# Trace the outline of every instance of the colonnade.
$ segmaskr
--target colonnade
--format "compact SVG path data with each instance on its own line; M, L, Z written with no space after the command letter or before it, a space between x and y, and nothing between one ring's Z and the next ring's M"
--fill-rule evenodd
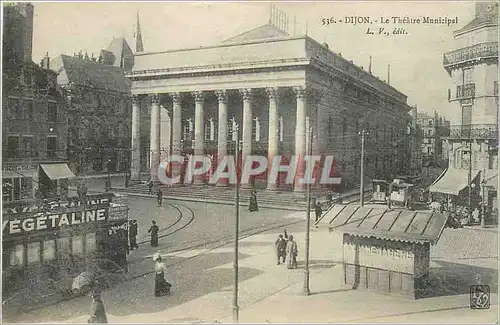
M306 118L308 114L308 103L317 103L321 96L321 92L300 86L292 87L296 98L295 151L295 156L304 157L306 153L307 131ZM239 129L242 135L242 159L252 154L253 107L255 97L255 90L250 88L238 89L238 91L243 103L242 125ZM268 112L269 116L268 139L268 160L270 164L278 153L279 136L278 131L279 117L279 97L280 89L276 87L265 88L268 99ZM160 160L160 94L150 94L151 118L150 140L151 163L151 176L153 180L157 180L157 171ZM227 155L228 131L227 127L228 117L228 90L216 90L215 92L218 102L218 122L217 151L219 160ZM204 102L207 92L198 91L191 93L195 102L194 132L194 155L203 155L205 141L204 114ZM132 156L131 173L132 179L139 179L140 167L140 101L136 94L132 101ZM172 142L171 155L181 155L182 121L182 113L181 100L184 93L167 93L172 101L172 117L171 121L172 133ZM301 191L305 189L305 185L295 182L295 191ZM299 164L297 171L297 178L303 175L303 164ZM276 189L276 185L273 181L268 184L268 189L272 190ZM227 181L221 180L220 186L227 185Z

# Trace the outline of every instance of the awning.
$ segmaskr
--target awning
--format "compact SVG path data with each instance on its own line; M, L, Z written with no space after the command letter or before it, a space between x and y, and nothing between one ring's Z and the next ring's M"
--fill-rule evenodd
M491 187L498 191L498 171L493 169L489 170L485 170L485 172L482 178L486 182L486 186Z
M49 178L49 179L54 180L71 178L76 177L71 171L66 163L60 163L58 164L42 164L40 165L43 170Z
M454 195L458 195L460 191L467 187L469 181L468 177L469 169L463 169L449 168L446 172L443 177L429 187L430 192L447 194ZM478 170L472 170L471 176L471 180L475 179L479 172Z
M429 243L434 244L439 240L447 220L447 216L443 214L429 211L415 211L400 209L389 209L383 206L378 207L374 207L354 205L335 205L318 221L317 225L348 234L364 237L373 237L382 239L406 242Z

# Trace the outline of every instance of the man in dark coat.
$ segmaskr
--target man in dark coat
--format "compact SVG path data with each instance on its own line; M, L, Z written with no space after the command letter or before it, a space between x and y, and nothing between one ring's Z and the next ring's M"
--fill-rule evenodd
M283 237L284 236L280 234L278 237L278 238L275 243L276 250L277 256L277 263L279 266L281 261L280 258L282 258L283 263L285 263L286 257L286 246L287 242L286 241Z
M157 194L157 200L158 206L161 206L162 205L163 193L161 189L159 188L158 187Z
M153 182L151 178L150 181L149 179L147 186L148 184L148 192L149 190L148 194L150 195L152 194L153 186Z
M101 299L101 293L100 284L96 281L95 287L91 295L93 299L92 301L91 308L90 317L88 321L88 323L101 323L99 324L108 323L107 318L105 310L103 303Z
M319 219L322 215L322 209L321 204L318 200L315 205L315 220L317 223Z
M258 211L258 209L257 194L255 188L254 190L252 190L249 202L249 211L251 212Z
M139 248L137 241L138 228L137 219L136 221L135 219L130 222L129 231L129 235L130 249L133 250L134 248L137 249Z

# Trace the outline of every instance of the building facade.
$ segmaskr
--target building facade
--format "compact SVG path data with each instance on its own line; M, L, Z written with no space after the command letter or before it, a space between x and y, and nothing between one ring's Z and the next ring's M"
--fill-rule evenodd
M118 38L113 40L107 50L102 50L98 57L85 55L81 52L72 56L60 55L51 61L51 69L58 73L57 82L67 93L66 99L68 107L68 156L70 168L78 175L85 175L106 172L125 172L129 170L130 160L131 108L130 81L125 78L125 72L133 67L133 53L124 38Z
M276 155L294 155L303 157L306 152L309 126L313 128L313 154L333 155L335 162L334 169L347 185L357 185L360 177L361 133L365 130L365 175L373 178L408 171L410 161L410 146L411 108L407 103L407 96L350 61L307 36L292 36L270 23L230 39L219 45L152 53L136 53L134 69L126 76L132 81L132 178L138 178L140 167L133 162L143 159L140 148L143 144L140 134L144 126L139 121L144 111L151 111L149 158L153 179L162 154L190 152L196 154L210 154L219 158L235 152L236 126L241 134L243 157L253 154L266 155L270 161ZM267 184L267 189L275 189L283 184ZM303 190L302 184L294 183L295 190Z
M33 13L35 8L27 2L18 4L5 4L4 9L3 52L2 113L2 168L3 202L26 200L34 200L37 193L44 197L63 196L67 194L67 178L74 176L69 170L66 164L67 111L63 91L57 84L57 74L47 69L48 63L45 58L39 66L32 61Z
M455 111L450 120L450 135L445 138L449 149L449 160L450 172L460 178L455 180L455 184L461 184L468 188L470 183L473 203L485 202L487 209L497 209L496 197L498 172L497 168L498 150L498 2L478 2L475 6L475 18L461 29L454 32L456 49L443 55L443 65L453 81L454 88L448 90L448 99ZM463 188L455 190L462 192Z
M443 138L449 136L450 122L439 116L437 112L435 112L433 117L425 113L418 113L417 122L422 132L422 141L421 148L423 159L423 164L430 167L444 166L448 165L448 155L446 150L443 150Z

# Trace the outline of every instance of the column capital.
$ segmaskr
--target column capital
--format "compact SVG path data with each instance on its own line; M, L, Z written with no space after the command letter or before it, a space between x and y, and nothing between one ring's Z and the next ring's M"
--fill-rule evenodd
M228 94L226 90L219 90L215 92L217 96L219 102L227 103L228 99Z
M274 100L278 99L279 93L279 88L277 87L268 87L270 88L266 88L266 92L270 100Z
M305 98L307 94L307 90L306 87L302 86L297 86L292 88L294 92L296 95L297 99L303 99Z
M244 89L240 89L239 91L244 100L252 100L253 96L252 89L250 88L246 88Z
M159 105L160 101L160 97L159 94L150 94L149 97L150 100L152 105Z
M140 99L139 95L132 95L131 99L132 101L132 105L139 105Z
M173 103L180 103L182 98L182 97L181 93L177 92L173 93L170 93L169 95L172 99Z
M195 102L203 102L204 98L204 92L200 91L196 91L192 93L193 96L195 100Z

